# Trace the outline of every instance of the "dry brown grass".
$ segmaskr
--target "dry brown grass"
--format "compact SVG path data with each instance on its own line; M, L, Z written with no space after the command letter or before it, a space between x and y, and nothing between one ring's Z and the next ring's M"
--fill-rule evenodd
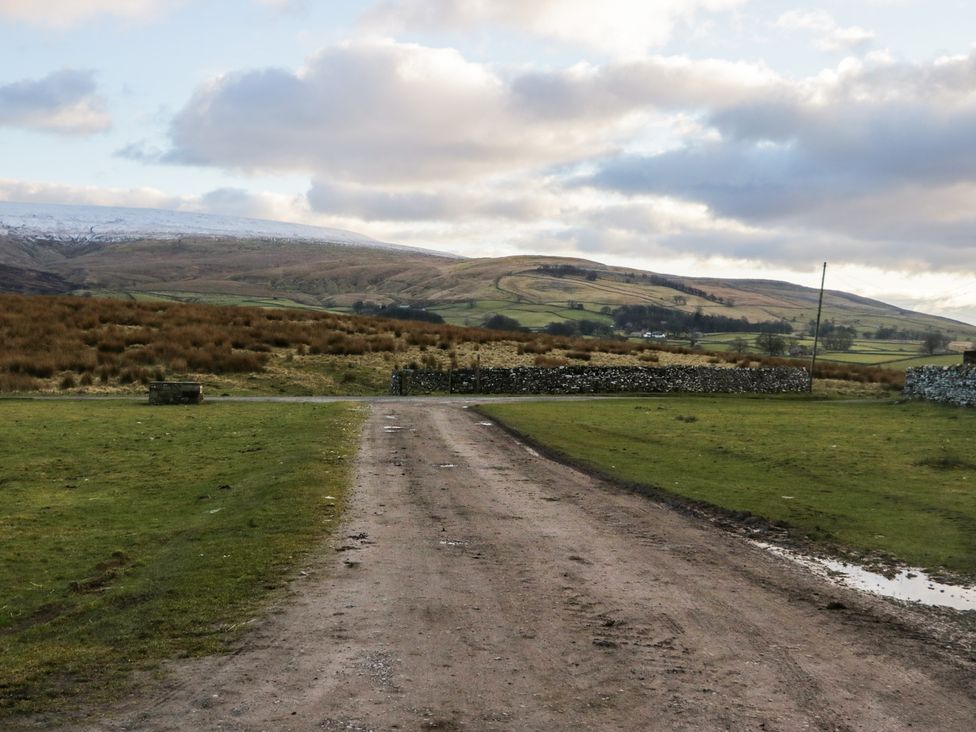
M490 367L585 364L592 366L670 364L735 366L739 355L701 353L682 348L667 349L651 343L570 338L316 312L63 297L0 295L0 393L63 392L110 393L140 391L150 380L185 379L203 381L209 393L371 394L385 392L391 371L406 366L441 369L475 366ZM896 386L901 374L863 367L827 365L817 375ZM762 365L794 363L764 359Z
M335 393L346 389L358 394L384 390L391 369L411 363L426 368L448 368L466 365L479 354L485 366L531 365L536 355L551 353L562 360L565 350L618 356L646 351L644 344L596 343L524 333L516 333L295 310L276 310L67 297L0 295L0 393L76 391L103 392L137 390L152 380L172 378L203 380L219 390Z

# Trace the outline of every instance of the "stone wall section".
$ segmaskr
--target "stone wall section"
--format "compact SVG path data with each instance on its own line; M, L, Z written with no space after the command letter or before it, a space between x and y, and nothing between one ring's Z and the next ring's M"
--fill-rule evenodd
M720 368L707 366L607 367L567 366L554 368L504 368L458 369L451 371L419 370L401 370L393 373L389 393L406 395L436 392L450 392L460 394L553 394L690 392L695 393L778 393L807 391L808 375L803 368Z
M976 406L976 364L972 365L946 366L921 366L907 369L903 397L914 399L922 399L959 406Z

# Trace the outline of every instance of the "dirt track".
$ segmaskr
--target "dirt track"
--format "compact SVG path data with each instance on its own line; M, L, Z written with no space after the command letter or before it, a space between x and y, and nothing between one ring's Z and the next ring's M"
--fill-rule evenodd
M296 583L295 596L249 634L238 654L175 666L167 687L151 702L134 700L110 719L88 729L107 730L807 730L973 730L976 718L974 666L927 645L920 634L893 620L880 602L826 585L727 533L543 459L474 413L453 405L406 401L372 405L344 530ZM828 611L830 601L845 607Z

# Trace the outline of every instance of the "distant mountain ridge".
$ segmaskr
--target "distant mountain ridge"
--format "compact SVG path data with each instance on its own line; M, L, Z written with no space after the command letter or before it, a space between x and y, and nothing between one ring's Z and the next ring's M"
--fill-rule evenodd
M191 236L217 238L302 241L372 247L400 251L418 251L414 248L382 242L354 232L324 227L204 213L135 208L6 202L0 201L0 236L9 236L31 241L55 241L67 244L105 243L128 241L135 239L170 240Z
M610 326L618 309L629 304L717 316L755 323L786 322L798 333L817 315L818 290L786 282L751 279L736 280L653 273L580 259L530 255L470 259L381 242L353 232L249 219L164 211L0 202L0 292L91 294L101 296L267 306L312 307L345 310L402 305L427 308L458 325L481 325L491 315L502 314L532 328L542 328L553 322L590 320ZM958 339L976 340L976 326L942 317L909 311L873 299L829 289L824 298L824 319L866 334L885 327L915 334L938 329Z

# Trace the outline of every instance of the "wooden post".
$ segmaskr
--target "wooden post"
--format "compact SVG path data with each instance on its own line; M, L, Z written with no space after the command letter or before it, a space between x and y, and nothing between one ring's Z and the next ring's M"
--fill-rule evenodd
M449 385L449 395L453 395L453 367L450 367L449 370L448 387Z
M824 262L823 267L822 278L819 296L814 338L808 386L808 392L812 393L814 377L814 373L816 362L818 349L820 325L823 301L824 287L827 262Z
M481 393L480 353L476 357L476 393Z

